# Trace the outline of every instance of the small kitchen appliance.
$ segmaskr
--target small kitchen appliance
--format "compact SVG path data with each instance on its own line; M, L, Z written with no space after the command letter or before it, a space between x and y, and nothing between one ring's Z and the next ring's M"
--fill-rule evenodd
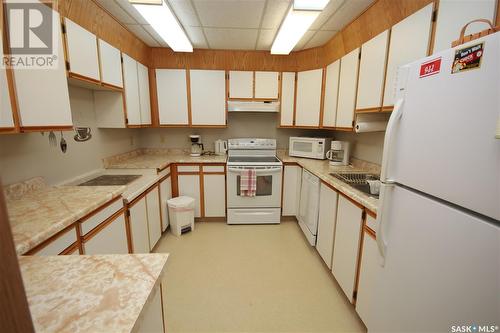
M300 137L289 137L289 156L303 157L307 158L318 159L325 159L327 150L330 146L331 138Z
M191 147L191 151L190 156L197 157L201 156L201 155L203 151L203 145L201 142L201 136L199 135L190 135Z
M220 140L216 140L214 144L215 146L215 154L218 155L225 155L227 151L228 147L227 146L227 141L218 139Z
M345 141L331 141L331 149L327 152L326 156L329 160L330 165L339 166L347 166L349 163L350 147L350 143Z

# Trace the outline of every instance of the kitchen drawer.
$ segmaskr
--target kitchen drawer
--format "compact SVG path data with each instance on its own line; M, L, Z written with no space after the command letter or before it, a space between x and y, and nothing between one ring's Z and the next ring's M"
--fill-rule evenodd
M200 170L200 166L198 165L178 165L177 167L177 171L180 172L199 172Z
M257 209L228 209L227 216L228 220L228 224L271 224L280 223L280 215L281 213L280 208L261 208Z
M211 165L203 165L203 171L204 173L213 172L225 172L225 169L223 165L215 165L217 166Z
M371 230L375 232L377 231L377 227L376 218L367 213L366 218L366 226L370 228Z
M74 227L68 230L37 252L36 251L35 255L57 255L69 247L77 241L77 235Z
M170 166L167 167L161 171L158 172L158 176L162 177L161 178L169 174L170 174Z
M107 206L81 223L81 228L82 236L86 234L108 218L123 207L123 202L120 198L111 204Z

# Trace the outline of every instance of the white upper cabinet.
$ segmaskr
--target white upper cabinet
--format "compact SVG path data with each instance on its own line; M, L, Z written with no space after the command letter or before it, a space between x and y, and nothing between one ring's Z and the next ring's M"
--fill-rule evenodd
M437 18L434 43L433 52L434 53L450 48L453 41L459 38L460 31L465 24L475 19L487 19L495 23L495 9L497 0L484 0L468 1L446 0L440 0ZM476 33L489 27L483 23L473 23L468 27L466 34Z
M93 34L65 17L66 41L68 61L70 65L70 72L98 81L100 80L99 65L97 42L97 37Z
M383 102L383 107L388 108L394 106L394 97L396 80L397 68L402 65L412 62L427 55L429 46L431 31L433 4L430 4L401 21L392 27L389 48Z
M340 69L340 60L338 60L333 63L327 66L326 71L325 95L324 100L324 107L323 120L322 127L335 127L336 125L337 106L338 100L339 79Z
M357 84L358 79L359 47L341 58L341 63L339 87L339 92L337 112L336 127L349 128L353 127L355 105Z
M124 78L125 100L127 117L128 121L128 125L141 125L141 115L139 93L138 73L137 66L137 61L125 54L123 54L123 74Z
M298 72L297 83L296 116L295 125L300 126L319 127L321 103L322 77L323 73L323 69L318 69L314 70Z
M225 77L225 72L221 70L190 70L191 111L192 117L192 125L199 125L226 126L226 101L225 96L226 92Z
M255 71L255 98L264 99L278 99L279 95L279 72L263 72Z
M186 76L186 70L182 69L156 69L157 93L158 99L159 119L160 125L189 125L188 112L188 102Z
M361 50L361 58L359 68L358 87L356 103L356 110L380 108L382 103L382 98L384 82L385 69L387 56L389 36L389 30L386 30L362 45Z
M244 98L249 99L253 98L253 85L254 73L251 71L229 71L229 98Z
M282 75L281 85L282 83L281 92L281 100L280 109L281 107L280 116L280 126L293 126L294 122L295 90L295 72L283 72Z
M103 83L109 84L118 87L122 88L123 86L122 70L121 59L121 54L120 50L114 47L108 43L100 39L99 40L99 54L100 58L101 78Z
M149 83L149 77L148 68L142 64L138 62L137 65L137 70L139 89L139 100L140 104L141 124L144 125L149 125L152 123L151 114L150 96Z
M6 71L4 67L0 67L0 128L9 128L14 127L13 113L7 79L7 75ZM3 33L0 33L0 50L4 51L3 50ZM0 8L0 15L3 14ZM2 21L0 18L0 24Z
M21 126L22 128L31 127L72 126L72 120L64 58L64 54L59 13L52 11L53 19L53 37L57 39L58 54L56 67L49 70L31 69L14 69L15 87ZM23 27L15 24L9 26L10 31L15 34L22 34L22 32L15 30Z

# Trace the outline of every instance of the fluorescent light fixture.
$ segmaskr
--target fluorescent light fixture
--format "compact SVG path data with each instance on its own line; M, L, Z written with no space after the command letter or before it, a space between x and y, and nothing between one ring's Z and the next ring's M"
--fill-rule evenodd
M152 27L165 42L176 52L193 52L193 47L186 34L169 7L164 0L128 0L134 7Z
M275 54L288 55L292 50L319 15L321 11L313 11L309 10L305 11L294 10L293 5L284 20L273 43L271 50L271 54Z
M324 9L329 2L331 0L294 0L293 4L293 8L296 10L313 10L320 11Z

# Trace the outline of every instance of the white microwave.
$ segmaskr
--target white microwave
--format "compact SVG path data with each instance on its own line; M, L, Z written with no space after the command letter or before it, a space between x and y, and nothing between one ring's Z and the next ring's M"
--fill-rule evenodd
M324 138L302 137L289 137L289 155L292 156L309 158L316 159L326 159L326 152L330 149L332 138Z

